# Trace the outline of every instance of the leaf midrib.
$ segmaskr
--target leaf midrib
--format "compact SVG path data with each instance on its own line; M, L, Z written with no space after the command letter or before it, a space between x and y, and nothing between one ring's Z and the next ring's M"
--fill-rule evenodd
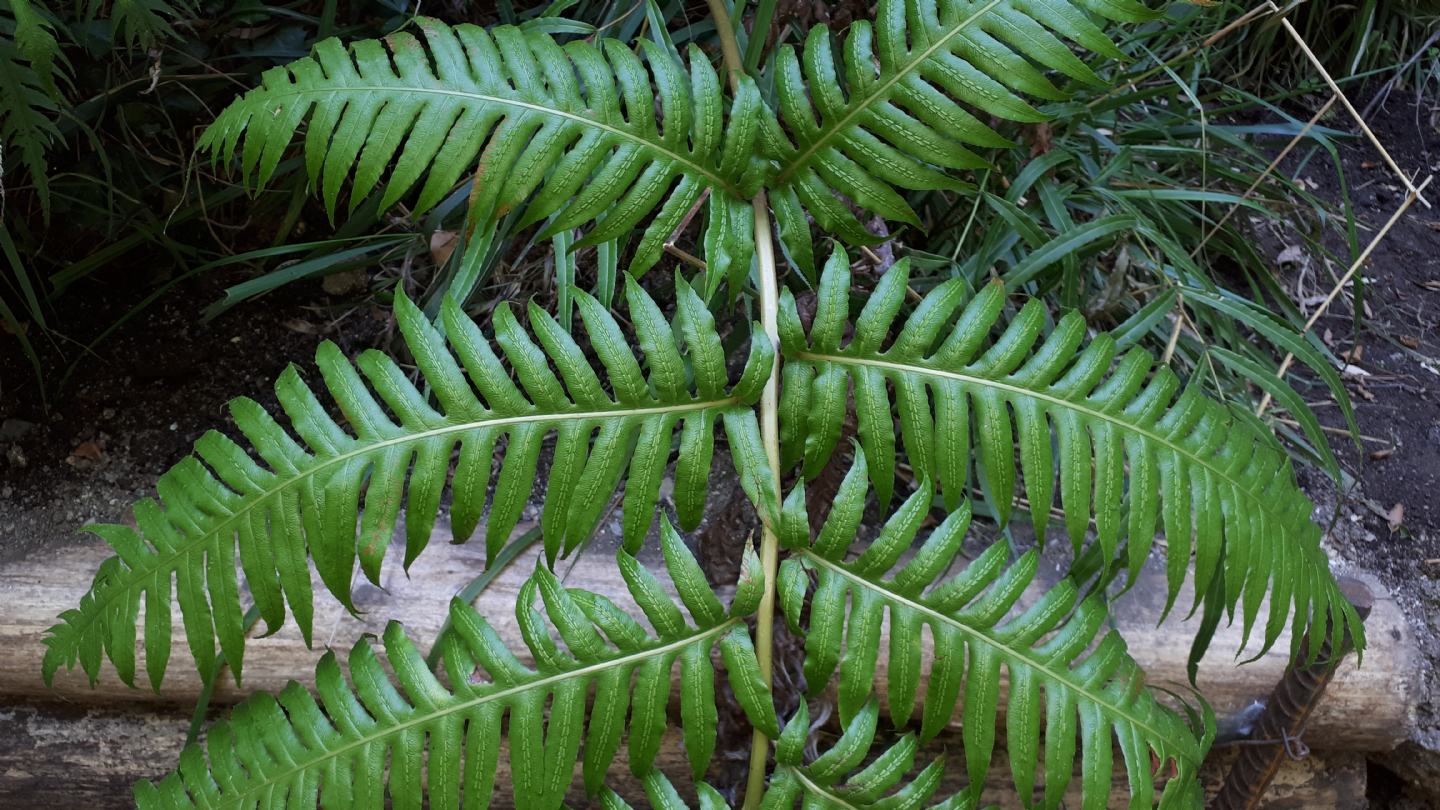
M801 552L807 559L881 595L885 598L901 606L950 625L971 638L992 647L1011 660L1037 671L1051 683L1060 685L1093 704L1108 710L1112 718L1123 719L1133 726L1148 732L1147 741L1165 740L1165 732L1136 717L1119 705L1088 689L1072 682L1069 678L1023 650L1006 644L955 618L886 588L806 549Z
M339 88L309 89L296 86L284 91L268 91L257 101L264 102L276 99L296 98L311 95L329 98L337 92L426 94L467 99L523 109L575 122L587 127L604 131L659 154L709 181L712 186L736 198L743 197L739 189L714 172L689 157L658 142L580 114L538 104L491 94L434 87L418 87L399 85L345 85ZM260 103L261 111L268 111L270 104Z
M1004 0L992 0L959 23L947 33L894 73L890 78L878 83L860 103L856 104L831 127L787 164L776 176L776 185L784 185L794 173L806 166L819 150L844 131L848 129L857 118L873 104L888 98L891 88L914 71L938 50L944 47L964 29L998 5Z
M892 370L899 373L909 373L934 376L991 388L1046 402L1113 425L1126 432L1138 434L1147 440L1170 449L1213 473L1216 477L1228 483L1237 492L1258 504L1261 509L1272 514L1280 514L1270 506L1270 501L1255 495L1240 481L1207 459L1165 436L1136 423L1120 419L1103 411L1033 389L996 380L905 363L841 355L822 354L802 351L792 355L800 359L848 365L860 365ZM1279 521L1282 527L1286 526L1286 521Z
M818 784L808 776L802 768L791 765L780 765L790 771L801 783L803 788L812 795L823 797L841 810L860 810L862 809L839 797L823 786Z
M415 726L430 723L437 719L518 694L576 678L585 678L592 675L677 651L709 638L725 633L741 622L742 618L728 618L718 625L692 633L677 641L670 641L651 648L547 676L525 684L501 689L430 711L391 726L363 735L338 748L325 748L316 756L288 769L282 774L270 776L248 787L239 796L229 797L215 807L246 806L246 800L256 791L271 785L283 784L292 777L308 770L323 762L337 758L354 749L405 731Z
M157 563L144 569L126 568L127 581L123 586L112 588L103 599L96 599L84 625L73 625L78 639L96 621L96 617L103 616L120 595L127 595L138 587L142 590L150 572L173 570L171 563L192 553L261 504L299 482L314 476L325 469L386 447L425 440L437 436L499 426L550 421L561 422L576 420L641 417L727 407L740 401L733 396L717 400L688 402L678 405L621 410L607 410L559 414L543 413L466 422L378 441L332 456L283 480L276 486L255 495L244 495L248 501L243 507L164 557L157 557Z

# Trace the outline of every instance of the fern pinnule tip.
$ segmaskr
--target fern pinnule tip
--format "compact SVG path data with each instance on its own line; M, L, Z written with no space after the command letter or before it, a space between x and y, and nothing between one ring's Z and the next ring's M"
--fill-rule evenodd
M766 586L764 570L752 539L747 538L742 556L739 576L728 614L731 618L741 618L753 615L759 608Z

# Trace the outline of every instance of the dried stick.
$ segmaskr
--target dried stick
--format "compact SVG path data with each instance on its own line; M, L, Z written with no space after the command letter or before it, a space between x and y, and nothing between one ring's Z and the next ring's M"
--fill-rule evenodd
M1329 99L1291 140L1247 189L1240 198L1215 225L1211 227L1199 244L1191 251L1190 258L1195 258L1208 242L1230 219L1258 188L1275 170L1279 165L1331 108L1337 100L1337 96L1332 95Z
M1306 322L1302 334L1308 332L1324 314L1343 289L1401 217L1417 199L1423 199L1420 194L1433 180L1432 174L1417 187L1411 188L1406 198L1333 288L1326 298ZM1277 376L1283 378L1295 359L1293 354L1287 354L1277 372ZM1257 409L1257 416L1263 415L1271 403L1272 397L1267 392Z
M1339 99L1392 171L1400 180L1411 194L1427 208L1431 206L1411 180L1401 169L1346 96L1302 37L1291 24L1287 18L1281 17L1281 24L1296 43L1333 92Z

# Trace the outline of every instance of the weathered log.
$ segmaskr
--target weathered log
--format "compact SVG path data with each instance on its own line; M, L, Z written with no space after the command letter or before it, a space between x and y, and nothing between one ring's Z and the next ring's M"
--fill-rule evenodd
M354 599L363 614L353 617L321 591L315 600L314 649L307 648L292 623L268 638L251 640L245 653L243 689L227 678L216 690L216 703L232 703L254 690L276 690L292 679L308 683L324 646L347 649L364 633L379 634L388 618L402 621L418 644L427 645L439 631L448 601L483 568L483 551L478 544L451 545L443 527L407 575L395 559L388 560L380 589L361 580ZM87 703L193 703L201 688L181 639L180 611L174 611L176 641L170 670L161 693L124 687L107 665L93 690L79 671L59 673L53 690L47 690L39 678L43 635L58 613L76 604L108 550L97 541L37 554L0 570L0 650L0 702L31 698ZM1311 747L1333 750L1386 751L1405 739L1413 728L1419 658L1407 619L1377 581L1369 581L1377 601L1366 625L1370 645L1362 668L1351 657L1341 667L1306 731ZM1163 569L1152 565L1115 608L1114 622L1153 683L1183 688L1188 648L1198 622L1174 616L1157 628L1165 594ZM1228 656L1240 646L1240 626L1220 628L1200 674L1199 689L1216 711L1222 730L1244 727L1283 672L1289 647L1287 635L1261 659L1242 666ZM499 576L476 604L515 650L525 650L511 617L518 588L535 564L525 557ZM607 553L594 551L559 567L568 585L601 592L624 605L630 601ZM1049 565L1038 579L1053 580L1059 569ZM1189 589L1181 595L1177 611L1190 605ZM883 657L877 680L884 695Z
M157 704L127 704L107 707L67 705L50 702L13 705L0 710L0 807L44 807L50 810L106 810L130 807L131 785L140 778L158 778L173 766L184 741L188 721L180 707ZM1365 798L1366 772L1363 755L1352 752L1318 753L1302 761L1284 763L1263 805L1267 810L1360 810L1368 805ZM1001 751L988 776L983 803L1013 810L1023 807L1013 790L1007 763ZM659 765L685 791L689 769L678 734L668 735L659 755ZM1228 768L1233 755L1222 750L1205 765L1200 775L1212 794ZM622 760L612 767L610 786L628 797L644 796ZM492 809L509 810L515 807L503 755ZM1116 810L1127 807L1128 788L1118 772L1109 806ZM964 767L951 762L942 790L951 791L962 788ZM573 807L593 807L580 790L577 772L570 803ZM1079 806L1079 779L1073 781L1064 806ZM959 749L959 740L940 737L936 748Z

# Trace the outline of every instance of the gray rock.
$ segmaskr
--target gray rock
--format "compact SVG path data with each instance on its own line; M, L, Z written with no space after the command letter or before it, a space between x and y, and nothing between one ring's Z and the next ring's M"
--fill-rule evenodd
M22 438L29 433L37 426L33 423L15 418L6 418L0 425L0 441L13 441Z

